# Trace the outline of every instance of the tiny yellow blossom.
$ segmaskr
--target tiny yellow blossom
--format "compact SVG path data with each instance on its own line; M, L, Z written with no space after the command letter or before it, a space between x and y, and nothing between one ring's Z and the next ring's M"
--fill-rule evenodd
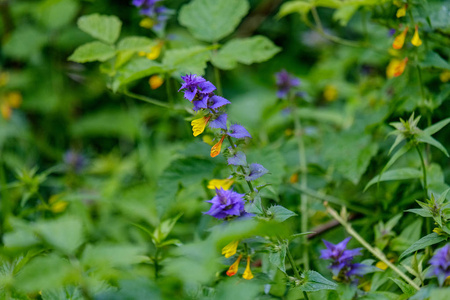
M338 92L335 86L331 85L327 85L324 90L324 97L326 101L330 102L335 101L338 97Z
M444 71L440 74L440 78L441 82L445 83L449 81L450 81L450 71L446 70Z
M5 86L9 81L9 73L5 72L0 72L0 87Z
M4 119L9 120L11 117L13 107L14 108L19 108L22 102L22 95L18 92L9 92L1 98L0 99L0 110L2 115Z
M225 190L228 190L234 182L235 181L231 178L226 178L228 179L213 179L208 182L208 184L207 188L210 189L217 189L221 188Z
M214 144L213 138L209 135L204 135L202 139L204 143L209 144L207 145L213 146Z
M386 72L387 78L391 78L400 76L404 71L408 60L408 58L407 57L402 60L396 59L392 59L389 64L386 70Z
M387 265L385 262L381 261L377 262L375 266L380 269L382 270L386 270L388 266Z
M220 253L226 257L224 258L228 258L236 254L237 249L239 242L240 241L236 240L228 244L224 247L223 246L222 253Z
M242 255L239 255L239 256L235 262L231 265L226 273L228 276L232 276L236 274L238 270L239 264L242 257Z
M254 277L251 271L250 266L250 256L248 256L247 259L247 265L245 270L243 274L243 278L247 280L251 280Z
M153 20L150 18L145 18L141 20L139 24L142 27L147 29L151 29L155 24L154 20Z
M298 182L299 177L298 173L293 173L290 177L289 182L293 184Z
M398 18L404 17L406 14L407 4L404 4L404 5L400 7L397 11L396 16Z
M157 75L154 75L149 78L149 84L152 90L159 88L162 84L163 84L164 80L161 76Z
M194 136L197 136L204 132L206 126L211 117L201 117L203 118L196 119L192 121L191 122L193 133Z
M210 157L211 155L211 157L215 157L220 154L221 150L221 147L223 142L226 135L223 135L220 141L214 145L211 149Z
M408 32L408 25L394 40L393 45L392 45L394 49L401 49L403 47L407 32Z
M422 45L422 41L419 36L418 27L418 25L415 25L415 32L411 41L412 44L417 47L421 45Z
M162 45L163 45L162 43L158 43L158 44L152 47L149 53L146 54L146 57L151 60L154 60L159 57L160 53L161 53Z

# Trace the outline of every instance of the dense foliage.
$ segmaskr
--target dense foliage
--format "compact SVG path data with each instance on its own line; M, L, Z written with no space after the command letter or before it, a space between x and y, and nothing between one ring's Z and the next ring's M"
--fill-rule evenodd
M134 0L126 1L86 0L0 0L0 67L0 299L421 299L444 300L450 296L450 168L450 100L450 2L435 0Z

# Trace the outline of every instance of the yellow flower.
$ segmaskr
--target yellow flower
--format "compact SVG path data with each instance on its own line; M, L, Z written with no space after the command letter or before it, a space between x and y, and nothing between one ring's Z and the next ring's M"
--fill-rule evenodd
M408 32L408 26L402 31L404 32L400 33L397 37L395 37L393 44L393 48L399 50L397 49L401 49L403 47L407 32Z
M299 173L293 173L290 177L289 182L293 184L297 182L298 182L299 177L298 174Z
M388 266L387 265L385 262L381 261L377 262L375 266L380 269L382 270L386 270Z
M338 92L335 86L331 85L327 85L324 90L324 97L326 101L331 102L336 100L338 96Z
M248 256L247 259L247 265L245 270L243 274L243 278L247 280L251 280L254 277L251 271L250 266L250 256Z
M154 75L149 78L149 84L152 90L159 88L163 83L164 81L164 79L158 75Z
M203 118L196 119L192 121L191 122L192 129L193 131L193 135L196 136L200 135L204 131L207 124L211 117L201 117Z
M236 254L237 249L239 242L240 241L236 240L226 245L222 250L222 255L226 256L224 257L227 258L228 258Z
M422 45L422 41L419 36L418 29L418 25L415 25L415 32L411 41L412 44L417 47L421 45Z
M207 188L210 189L217 189L221 188L225 190L228 190L234 182L235 181L231 178L226 178L228 179L213 179L208 182L208 184Z
M444 71L440 74L440 78L441 82L444 82L445 83L449 81L450 79L450 71L446 70Z
M397 11L396 16L397 18L404 17L406 14L407 4L404 4L404 5L400 7Z
M215 157L220 154L221 150L221 147L225 137L225 135L223 135L220 141L214 145L211 149L210 157L211 155L211 157Z
M228 276L232 276L236 274L238 270L239 264L242 257L242 255L239 255L239 256L235 262L230 266L226 273Z
M152 47L149 53L147 53L146 57L151 60L154 60L159 57L160 53L161 53L162 45L163 45L162 43L158 43L158 44Z
M9 81L9 73L5 72L0 72L0 87L5 86Z
M22 95L18 92L8 92L6 95L1 98L0 99L0 110L2 115L4 119L9 120L11 117L13 107L14 108L19 108L22 102Z
M147 29L151 29L155 24L154 20L153 20L150 18L145 18L141 20L139 24L142 27Z
M50 208L50 210L54 213L59 213L63 212L66 208L68 206L69 202L62 200L61 201L62 194L55 194L57 195L52 195L49 200Z
M408 60L408 58L407 57L402 60L396 59L392 59L389 64L386 70L386 72L387 78L391 78L400 76L404 71Z

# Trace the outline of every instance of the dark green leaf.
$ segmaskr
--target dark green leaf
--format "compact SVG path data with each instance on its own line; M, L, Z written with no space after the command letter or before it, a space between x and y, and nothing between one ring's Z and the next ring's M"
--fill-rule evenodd
M401 260L403 258L408 255L432 245L439 243L445 240L445 237L441 236L440 236L436 233L432 233L423 237L414 243L400 255L399 259Z
M322 275L317 272L310 270L303 274L304 280L305 280L303 284L299 286L300 289L305 292L314 292L322 290L334 290L337 288L337 284L324 278Z
M279 205L276 205L271 207L267 210L270 216L271 214L273 219L274 220L278 222L282 222L286 220L291 217L296 216L297 214L289 210L284 207Z
M369 187L378 182L387 181L403 180L421 178L422 176L422 172L418 170L410 168L403 168L399 169L391 170L387 171L380 176L378 175L373 178L369 182L366 186L364 190L367 190Z

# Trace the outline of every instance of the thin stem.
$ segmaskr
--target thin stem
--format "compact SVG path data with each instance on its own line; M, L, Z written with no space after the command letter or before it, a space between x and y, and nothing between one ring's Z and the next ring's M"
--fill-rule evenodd
M227 135L227 138L233 150L236 150L236 148L230 136ZM251 194L254 190L253 187L250 181L246 181L250 190ZM243 174L246 174L245 170L242 165L241 167L240 165L240 169Z
M216 81L217 89L217 91L218 95L222 96L223 95L222 92L221 79L220 74L220 70L216 67L214 65L214 73Z
M139 100L155 105L166 108L170 108L172 107L168 104L161 101L144 96L132 93L127 90L124 90L123 93L125 95L135 99Z
M158 261L159 249L157 246L156 248L154 260L154 272L155 280L158 279L159 275L159 265Z
M292 255L289 249L289 245L286 245L286 253L291 266L294 272L295 277L299 279L302 279L300 274L295 264L295 260L294 260ZM303 295L305 299L309 300L309 298L306 292L303 291Z
M357 233L347 221L343 218L333 209L326 203L325 205L327 210L329 214L341 224L351 236L352 236L365 248L381 261L385 263L389 267L401 277L416 290L420 290L420 287L403 272L390 262L386 257L383 252L376 248L374 248Z
M421 150L420 151L419 146L417 146L415 147L419 155L421 163L423 174L423 181L424 189L425 199L428 198L427 178L427 174L426 170L425 163Z
M305 146L303 138L302 127L299 115L298 114L298 109L295 105L293 97L291 95L291 105L293 110L293 114L295 130L295 135L298 145L298 150L299 160L301 175L301 182L300 184L303 189L307 189L307 167ZM301 213L301 232L308 232L308 199L306 194L301 195L301 196L301 205L300 209ZM303 241L304 245L303 250L303 254L302 256L305 270L309 270L309 260L308 241L307 236L303 236Z

